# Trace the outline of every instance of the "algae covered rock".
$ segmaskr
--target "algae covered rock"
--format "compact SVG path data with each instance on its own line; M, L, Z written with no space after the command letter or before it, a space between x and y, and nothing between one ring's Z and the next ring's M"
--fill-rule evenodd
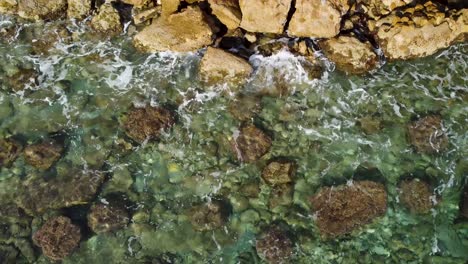
M41 143L30 145L24 148L24 153L25 159L27 163L37 168L45 170L48 169L60 158L63 151L63 146L54 140L49 140L51 141L46 141Z
M247 121L253 118L257 114L261 111L260 98L252 95L241 95L237 97L229 104L228 109L233 117L240 121Z
M114 231L124 228L128 224L129 220L129 216L127 210L122 206L110 204L98 203L92 206L89 213L87 217L89 226L93 232L98 233L102 233Z
M417 179L411 180L406 180L400 183L400 199L403 205L413 213L419 213L423 214L429 212L433 205L431 199L432 193L429 184L421 180Z
M202 11L197 7L188 7L185 11L165 17L160 17L154 20L152 24L145 28L134 37L134 44L137 49L143 52L174 51L179 52L185 52L194 51L209 45L212 43L213 30L205 19Z
M278 185L285 184L293 182L293 179L296 168L295 162L285 161L280 160L278 161L273 161L268 164L264 169L262 173L262 177L265 182L270 185Z
M407 130L408 130L409 140L411 144L417 151L421 153L432 154L438 153L445 150L448 146L448 138L443 129L441 117L436 115L429 115L431 116L426 116L415 121L408 125Z
M239 131L238 135L234 135L234 137L231 141L231 146L239 161L246 162L253 162L259 159L263 156L268 152L270 148L272 143L272 139L263 131L255 126L256 125L248 124L242 126Z
M265 0L261 1L239 0L239 4L242 14L242 18L240 27L250 32L275 33L282 33L287 20L288 12L289 12L292 0Z
M151 140L158 139L163 131L170 128L175 122L173 114L168 110L162 107L155 107L147 106L144 108L132 108L126 115L122 120L122 125L128 137L140 143L144 142L146 140Z
M19 68L17 72L9 76L0 77L0 81L3 79L4 81L0 83L0 86L3 86L6 90L14 92L20 92L25 90L25 89L34 87L37 83L38 73L34 69L26 68Z
M226 204L222 202L218 201L212 201L207 203L195 206L190 209L188 214L193 228L198 231L207 231L219 228L223 226L226 223L229 211Z
M253 70L251 65L247 61L221 49L209 47L208 48L200 63L200 78L209 85L226 83L232 85L241 85L245 83Z
M242 14L240 10L239 4L239 0L207 0L210 5L212 12L228 29L232 30L238 28L241 22Z
M268 199L268 206L270 210L275 211L275 209L281 206L287 206L292 204L293 202L294 190L294 185L292 184L279 184L281 185L277 185L273 186Z
M462 216L466 219L468 219L468 186L464 188L464 191L462 195L462 199L460 208L460 212Z
M16 263L19 252L14 246L10 245L6 245L0 244L0 263L11 264Z
M90 12L92 7L92 0L68 0L67 3L68 3L67 16L70 19L82 19L86 17Z
M33 236L33 240L35 244L41 248L44 255L53 260L61 260L70 255L79 244L81 237L80 228L72 223L69 218L62 216L50 218Z
M374 53L372 45L368 42L360 42L357 38L349 36L340 36L334 38L328 39L320 42L320 46L327 57L335 64L338 69L348 74L362 74L370 71L376 68L378 64L378 56Z
M18 9L17 11L19 16L26 19L39 20L52 20L62 16L66 13L67 0L56 0L52 1L48 0L18 0Z
M22 148L21 144L16 141L12 139L0 139L0 167L10 166L16 159L21 152Z
M91 27L95 30L102 33L115 34L119 33L124 29L120 21L120 16L117 10L113 7L111 3L106 3L101 5L99 9L98 14L92 18L91 23Z
M278 226L273 226L261 234L256 240L256 249L257 253L261 258L269 263L274 264L291 263L290 259L293 253L293 242L286 232L282 230Z
M385 214L387 206L387 192L382 184L370 181L360 181L347 185L343 185L331 187L325 187L321 189L311 199L312 207L316 217L315 222L323 237L334 237L349 233L356 229L361 227L369 223L376 218Z

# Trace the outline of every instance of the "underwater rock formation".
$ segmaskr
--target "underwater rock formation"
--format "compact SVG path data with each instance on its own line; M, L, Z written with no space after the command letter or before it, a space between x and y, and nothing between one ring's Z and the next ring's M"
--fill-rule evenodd
M279 161L273 161L268 164L264 169L262 173L262 177L264 181L270 185L274 186L275 185L279 185L293 182L293 179L296 168L296 166L294 162L278 160Z
M188 215L193 228L198 231L207 231L219 228L223 226L226 223L228 214L226 206L222 202L216 201L212 201L207 203L199 205L194 206L189 210Z
M255 96L239 95L230 103L228 107L229 111L233 117L240 121L248 121L261 111L260 98Z
M213 15L215 15L229 30L233 30L239 27L241 22L242 16L240 9L238 0L208 0L208 2L212 11Z
M322 189L310 199L312 205L313 211L316 215L316 224L322 236L326 238L335 237L346 234L371 222L376 218L385 214L387 206L387 192L382 184L370 181L358 181L351 184L320 188Z
M51 259L56 261L61 260L70 255L79 244L81 237L80 228L72 223L69 218L62 216L58 216L47 220L45 224L33 235L33 240L35 244L41 248L44 255Z
M287 20L288 12L289 12L292 0L267 0L261 1L239 0L239 4L242 14L242 18L240 27L250 32L275 33L282 33Z
M272 189L269 195L268 202L268 206L270 210L276 210L274 209L280 206L287 206L292 204L293 202L294 190L294 185L292 184L280 184L272 187Z
M128 137L129 137L137 142L142 143L146 140L153 140L158 139L163 131L170 128L175 122L173 114L168 110L162 107L155 107L147 106L144 108L138 108L132 107L128 113L123 117L122 121L122 125Z
M24 153L25 161L29 164L39 169L45 170L48 169L60 158L63 151L63 146L57 142L53 140L49 140L41 143L30 145L24 148Z
M120 21L120 16L117 10L113 7L111 3L106 3L101 5L99 9L98 14L92 18L91 22L91 27L95 30L102 33L112 34L116 34L120 33L123 29L123 27Z
M21 144L16 141L12 139L0 139L0 167L7 167L11 165L16 159L21 152L22 148Z
M257 253L261 258L269 263L274 264L290 263L290 259L293 253L293 243L290 237L282 230L278 226L273 226L264 232L257 238L256 243L256 249Z
M433 203L431 200L432 192L431 192L429 184L421 180L417 179L411 180L406 180L400 183L400 199L402 203L410 212L415 213L423 214L429 212L433 205Z
M24 68L19 68L17 72L16 72L10 76L5 76L1 79L4 79L4 83L0 82L0 87L5 85L5 89L14 92L19 92L23 91L28 88L36 86L38 74L34 69Z
M39 20L49 20L56 19L63 16L66 12L67 4L67 0L56 0L52 1L48 0L19 0L18 3L18 8L17 12L19 16L26 19Z
M89 213L87 217L89 226L93 232L98 233L102 233L114 231L124 228L128 224L129 220L129 215L126 209L122 206L115 205L111 204L97 203L92 206Z
M438 153L445 150L448 145L448 138L443 129L442 124L442 120L440 116L434 115L429 115L431 116L426 116L415 121L408 125L407 130L408 128L409 141L416 150L421 153L432 154Z
M465 218L468 219L468 186L464 188L464 191L462 195L462 199L460 211L461 215Z
M267 153L270 148L272 143L272 139L264 132L262 130L251 124L248 124L241 127L238 135L235 135L231 142L232 150L236 155L239 161L248 163L253 162L259 159Z

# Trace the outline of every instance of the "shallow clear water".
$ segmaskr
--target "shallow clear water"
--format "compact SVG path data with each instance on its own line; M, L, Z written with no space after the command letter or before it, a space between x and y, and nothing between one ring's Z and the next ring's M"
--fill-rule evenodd
M309 80L297 57L285 51L268 58L259 55L250 58L257 71L250 85L243 89L247 97L239 98L223 91L223 87L204 87L197 78L197 68L203 51L191 54L139 54L132 47L130 37L121 36L111 41L98 40L87 35L83 25L65 25L72 33L73 41L59 41L46 55L34 50L30 40L46 36L48 25L27 24L16 30L18 38L4 38L0 44L0 136L13 136L25 144L55 135L63 137L66 143L66 151L52 169L41 171L27 165L21 155L10 167L0 168L0 205L13 202L25 190L21 185L31 178L60 177L73 170L103 170L108 177L95 200L125 199L133 218L126 229L97 235L87 230L78 249L63 263L263 263L255 252L255 239L263 229L275 222L288 227L294 242L294 256L290 263L451 263L465 263L468 258L468 221L459 219L459 201L467 173L468 63L468 44L458 44L431 57L405 62L387 63L370 75L348 77L334 70L334 66L322 58L327 69L320 80ZM330 240L321 240L308 199L323 186L343 184L353 180L370 179L384 183L388 193L388 210L384 216L347 236ZM247 100L257 100L262 109L250 120L273 136L272 148L260 161L252 164L240 164L230 149L229 140L236 134L241 123L231 114L233 106L247 112ZM132 105L143 106L168 105L177 111L177 122L159 141L136 144L126 137L120 121ZM407 141L407 126L412 120L429 114L440 114L449 142L448 149L437 155L418 154ZM269 207L271 187L261 182L261 173L268 160L283 157L296 161L297 167L292 201L274 208ZM401 205L397 188L401 179L411 175L425 179L433 185L437 204L428 215L411 214ZM223 228L202 232L193 229L190 222L190 207L212 199L223 200L230 204L229 218ZM30 223L16 225L20 230L0 234L0 245L11 245L19 251L16 263L48 262L37 247L28 255L32 247L30 237L41 221L38 215ZM251 99L259 87L254 78L265 71L271 74L286 74L291 94L286 96ZM7 88L6 80L22 69L34 69L38 74L37 81L22 81L17 92ZM59 211L86 226L86 204ZM377 120L382 126L376 133L366 134L359 124L362 117ZM248 183L260 183L258 198L247 198L241 187ZM0 29L15 26L11 18L0 17ZM1 225L6 231L14 220L2 220ZM266 81L261 88L273 86Z

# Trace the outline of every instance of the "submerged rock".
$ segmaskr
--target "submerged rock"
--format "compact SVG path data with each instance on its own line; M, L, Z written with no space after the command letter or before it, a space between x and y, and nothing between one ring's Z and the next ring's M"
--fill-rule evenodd
M5 14L13 14L17 12L17 8L18 4L17 0L0 0L0 14L4 13Z
M208 48L200 63L200 76L203 81L210 85L226 83L236 86L240 86L246 82L253 70L251 65L247 61L221 49L209 47Z
M283 206L287 206L292 204L293 202L294 188L293 184L281 184L273 186L273 187L270 193L268 201L268 205L270 209L274 211L276 207Z
M400 198L403 205L413 213L418 213L423 214L429 212L433 205L431 199L432 193L429 184L425 182L418 179L414 179L412 180L407 180L400 183Z
M17 72L10 76L4 76L3 79L5 80L2 84L0 81L0 85L4 85L6 90L14 92L20 92L25 90L25 89L34 87L37 83L38 73L33 69L20 68ZM2 80L2 77L0 77L0 80Z
M154 20L152 24L141 31L134 38L134 44L136 48L143 52L173 51L180 52L185 52L194 51L209 45L212 43L213 30L205 19L202 11L197 7L189 7L181 13L174 14L167 17L160 17Z
M432 55L441 49L446 48L456 41L465 39L468 34L468 9L464 9L457 12L441 12L438 7L431 2L427 2L426 4L408 8L402 11L394 12L387 16L377 21L372 27L379 45L382 49L386 57L391 60L404 60Z
M232 30L238 28L240 25L242 17L242 13L241 13L238 0L207 0L210 5L212 12L228 29Z
M39 30L35 30L33 33L35 41L31 43L32 50L34 54L39 55L47 55L52 54L54 50L57 43L63 42L68 43L71 39L71 33L64 24L59 24L61 25L56 25L46 28L46 30L43 29Z
M21 144L20 144L16 141L12 139L0 139L0 167L7 167L9 166L14 162L21 152L22 148Z
M409 124L407 128L409 136L409 140L412 146L420 153L433 154L443 151L448 147L448 138L443 129L441 117L436 115L430 115L422 118Z
M349 8L347 1L343 0L323 0L317 1L301 0L297 0L296 5L296 10L291 19L288 30L288 35L298 37L330 38L338 35L340 28L341 17L346 13Z
M48 0L18 0L18 15L23 18L27 19L38 20L52 20L58 18L62 16L66 13L67 4L67 0L56 0L52 1Z
M320 46L327 57L335 64L338 69L348 74L362 74L367 72L376 68L378 64L378 56L374 53L372 45L368 42L360 42L356 37L342 36L329 39L320 42Z
M153 140L158 139L163 131L170 128L175 122L173 114L168 110L162 107L155 107L147 106L144 108L132 108L122 120L122 125L128 137L140 143L144 142L146 140Z
M272 139L264 132L262 130L251 124L249 124L241 127L238 135L232 139L231 144L233 150L239 160L240 161L249 163L258 160L268 152L270 148L272 143Z
M96 233L102 233L115 231L124 228L128 224L129 220L129 216L127 210L122 206L115 205L109 204L97 203L92 206L87 216L88 224L92 231Z
M374 219L385 214L387 206L387 192L382 184L370 181L359 181L349 185L343 185L331 187L325 187L312 197L311 200L313 211L316 215L316 225L324 238L334 237L349 233L356 229L361 227L369 223Z
M3 263L8 264L12 264L16 263L19 252L14 246L10 245L6 245L0 244L0 262Z
M264 232L257 238L256 243L256 250L258 255L264 260L271 264L290 263L290 259L293 253L293 243L290 237L282 230L278 227L275 226L270 228Z
M91 23L91 27L95 30L102 33L115 34L122 33L123 27L120 21L120 16L118 11L113 7L111 3L106 3L101 5L99 9L98 14L92 18Z
M292 0L265 0L259 1L243 0L239 0L239 4L242 14L242 18L240 27L250 32L275 33L282 33L287 20L288 12L289 12Z
M279 185L293 182L294 172L295 174L296 167L294 162L286 161L273 161L268 164L263 170L262 175L263 180L270 185Z
M228 107L229 111L233 117L240 121L246 121L250 120L257 114L261 111L260 98L252 95L240 95L231 102Z
M56 261L61 260L70 255L79 244L81 237L80 228L72 223L69 218L62 216L50 218L33 236L33 240L35 244L41 248L44 255L51 259Z
M462 195L462 199L460 211L461 215L465 218L468 219L468 187L465 187L464 191Z
M219 228L225 224L227 220L227 211L224 204L218 201L213 201L208 203L200 205L195 206L190 209L189 214L190 221L194 229L198 231L207 231Z
M39 169L43 169L44 170L48 169L60 158L63 151L63 146L56 141L50 140L51 141L46 141L42 143L35 144L27 146L24 150L24 154L26 162L31 165Z
M92 7L92 0L68 0L67 3L68 3L67 16L70 19L82 19L89 15L90 12Z
M370 135L378 133L382 128L382 122L377 118L370 116L365 116L363 117L358 119L357 123L362 131L367 134Z

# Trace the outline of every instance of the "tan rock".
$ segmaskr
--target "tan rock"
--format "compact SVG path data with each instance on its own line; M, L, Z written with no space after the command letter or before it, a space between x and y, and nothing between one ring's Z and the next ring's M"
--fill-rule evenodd
M350 8L344 0L316 0L312 1L306 0L298 0L296 3L296 10L291 19L288 30L288 34L291 36L301 37L305 37L328 38L336 36L339 32L340 28L341 17Z
M420 5L414 8L410 8L401 13L405 14L401 18L397 13L393 13L378 21L375 26L376 39L388 60L409 59L432 55L441 49L446 48L456 41L463 41L468 34L468 10L464 9L458 12L448 16L438 10L434 4L428 2L424 7Z
M133 18L134 24L137 25L143 24L145 22L159 15L161 11L161 9L158 5L158 7L154 7L140 12L134 15Z
M19 0L18 3L18 15L23 18L28 19L36 20L47 19L54 19L59 17L63 15L65 10L67 6L67 0L59 0L55 1L45 0Z
M68 3L67 16L70 19L82 19L88 15L91 9L92 4L91 0L68 0L67 3Z
M177 11L180 4L180 0L161 0L162 11L162 15L166 15L166 16L174 13Z
M412 2L412 0L359 0L357 1L359 5L363 5L365 10L366 10L366 14L374 18L381 17L379 16L385 15L397 8L408 4Z
M92 18L91 23L91 27L95 30L99 32L108 33L120 33L123 29L122 25L120 21L120 16L117 10L109 3L105 3L100 7L97 15Z
M18 4L17 0L0 0L0 14L4 13L5 14L11 14L16 13Z
M287 20L287 16L291 5L292 0L264 0L260 1L244 0L239 0L239 3L242 14L242 18L240 27L250 32L275 33L282 33Z
M368 42L363 43L354 37L344 36L334 37L320 42L320 46L325 54L331 61L335 63L338 69L347 73L348 74L363 74L375 68L378 63L378 57L374 52L370 43Z
M208 0L213 14L229 29L234 29L238 28L241 22L242 14L239 5L238 0Z
M152 0L122 0L122 2L127 4L132 5L135 7L136 7L140 8L148 5L151 1Z
M208 47L207 51L201 61L200 68L200 78L209 84L226 83L238 85L245 83L253 70L251 65L247 61L221 49Z
M137 49L144 52L170 51L185 52L193 51L207 46L212 43L212 38L213 32L209 25L204 19L202 11L197 7L188 7L184 12L172 15L166 18L158 18L149 26L144 29L134 37L134 44Z

